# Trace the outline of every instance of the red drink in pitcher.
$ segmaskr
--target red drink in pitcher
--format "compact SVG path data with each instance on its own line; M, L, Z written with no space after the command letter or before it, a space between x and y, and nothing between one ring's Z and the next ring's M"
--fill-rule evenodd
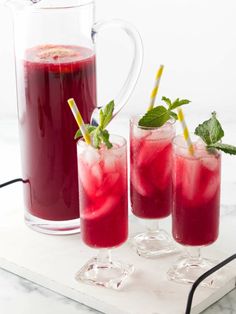
M21 141L21 149L23 169L23 178L30 183L24 185L24 194L27 213L41 219L51 221L65 221L79 218L78 182L76 148L76 143L73 138L78 128L67 104L67 99L73 97L76 101L86 122L89 122L91 114L96 106L96 80L95 57L93 51L84 47L47 45L45 46L38 46L27 50L23 66L25 89L22 93L25 98L21 103L26 104L19 107L19 118Z
M128 71L127 77L122 85L117 97L114 95L116 105L114 116L118 113L127 101L132 92L139 75L142 63L142 42L139 34L133 26L126 22L119 20L95 21L95 1L65 0L24 1L6 0L6 4L11 9L14 25L14 46L16 69L17 97L23 179L27 182L24 185L25 213L25 221L28 226L37 231L49 234L68 234L80 232L78 181L75 134L78 128L67 102L71 97L75 100L86 124L92 120L95 125L98 121L99 115L96 98L96 58L95 43L101 32L108 28L124 31L133 47L133 61ZM110 55L112 61L116 57ZM109 65L109 57L105 62Z
M208 152L199 138L194 147L194 156L190 156L184 140L180 135L174 139L174 159L173 170L174 196L173 219L173 235L175 240L182 245L195 246L209 245L217 240L219 228L220 189L221 154L217 151Z
M79 184L79 191L81 215L81 232L82 238L86 245L96 248L110 248L118 246L127 240L128 232L128 212L127 189L127 170L126 145L122 144L123 138L117 137L119 141L113 144L113 148L109 149L102 147L98 150L88 145L81 140L78 143L78 162Z

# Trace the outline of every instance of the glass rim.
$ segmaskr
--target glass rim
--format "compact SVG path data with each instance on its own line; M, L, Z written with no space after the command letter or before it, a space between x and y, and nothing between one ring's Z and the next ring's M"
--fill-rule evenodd
M181 147L179 148L187 150L189 149L188 145L180 144L181 143L176 143L177 139L180 138L182 139L183 137L184 141L184 143L187 144L186 139L185 141L184 136L183 134L177 134L177 136L176 134L172 140L172 144L177 147ZM200 139L202 138L197 135L191 132L189 133L191 140L191 141L194 145L196 143L198 139ZM198 148L198 150L206 150L206 146L203 148ZM192 140L192 138L195 138L195 140Z
M127 146L127 142L126 138L120 135L114 134L110 134L110 140L112 144L116 144L112 141L112 138L116 138L120 140L122 144L120 146L116 147L113 146L111 149L107 149L107 151L115 151L113 150L118 151L116 150L122 149ZM94 149L99 151L99 149L97 149L91 145L90 145L86 143L84 138L82 136L77 142L76 144L78 148L81 142L82 142L86 144L87 146L85 147L90 147Z
M53 2L59 2L57 1L50 1L50 5L43 4L44 1L40 0L38 1L40 2L31 3L33 4L29 7L36 9L34 10L59 10L77 8L88 5L93 4L94 4L94 0L75 0L71 1L74 3L70 4L66 4L66 2L70 2L68 0L63 2L63 4L53 4Z
M146 130L156 130L161 128L167 124L168 122L171 125L175 125L176 121L172 116L169 120L167 120L163 125L159 127L151 127L139 126L137 122L135 122L135 119L141 118L144 115L138 114L140 115L135 115L131 116L129 120L130 120L130 124L133 125L134 125L141 129Z
M178 147L186 151L189 150L189 146L187 145L176 143L177 139L179 138L184 139L185 144L186 142L186 141L183 134L178 134L173 137L172 142L173 146L177 148ZM191 142L194 144L198 142L196 141L199 139L201 139L201 137L197 135L192 132L189 133L189 134L191 138ZM205 146L203 147L198 147L197 150L199 152L205 151L204 152L208 151L207 148L206 144L203 142ZM216 152L215 155L221 155L221 153L219 150L212 148L211 150L212 152ZM209 158L210 154L210 151L208 157L206 156L203 157L199 156L190 156L193 158ZM195 140L192 140L192 138L195 138ZM177 154L180 155L182 154Z

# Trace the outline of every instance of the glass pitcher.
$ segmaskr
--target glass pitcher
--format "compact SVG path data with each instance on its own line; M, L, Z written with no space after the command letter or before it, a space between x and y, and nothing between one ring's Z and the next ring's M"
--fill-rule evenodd
M74 139L77 126L66 100L73 97L77 103L86 123L92 121L96 124L98 113L96 98L96 65L95 42L100 31L108 27L121 28L129 36L134 48L134 56L129 74L119 94L115 99L115 108L114 115L118 113L127 101L136 83L141 69L142 59L142 45L140 37L136 30L126 22L118 20L94 23L94 0L8 0L6 4L12 8L14 20L16 72L18 105L18 114L23 178L26 182L23 187L25 207L25 220L28 226L40 232L51 234L68 234L78 232L80 228L76 150L76 143Z

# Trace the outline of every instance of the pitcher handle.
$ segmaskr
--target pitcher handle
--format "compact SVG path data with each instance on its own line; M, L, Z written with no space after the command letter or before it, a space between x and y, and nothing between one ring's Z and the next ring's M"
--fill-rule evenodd
M115 106L113 114L113 119L117 115L127 102L129 99L133 91L136 84L141 71L143 58L143 48L142 41L140 35L136 29L129 23L122 20L114 19L116 20L105 21L101 21L97 22L93 25L92 32L92 39L95 44L98 33L103 30L109 28L119 28L123 30L130 38L133 45L133 58L131 66L127 77L118 95L114 98ZM91 123L98 126L99 116L99 109L102 107L97 107L94 111L91 117Z

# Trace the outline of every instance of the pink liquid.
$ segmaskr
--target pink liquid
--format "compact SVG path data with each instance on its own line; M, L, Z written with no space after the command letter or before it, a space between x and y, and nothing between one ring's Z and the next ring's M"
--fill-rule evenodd
M174 135L174 126L167 122L166 125L161 128L152 130L140 129L135 125L131 126L130 142L131 172L131 183L130 187L131 191L131 199L132 211L137 217L150 219L163 218L169 215L172 207L172 178L171 174L172 162L172 146L171 142Z
M24 87L25 98L19 106L19 116L23 173L24 179L29 180L29 184L24 184L24 194L26 207L30 214L43 219L56 221L71 220L79 217L78 180L77 169L76 144L74 137L77 127L76 123L67 103L67 99L73 97L77 103L85 122L89 122L91 114L96 105L96 80L95 57L92 51L88 48L72 46L55 46L49 45L35 47L27 51L24 62Z
M173 219L173 235L176 241L183 245L198 246L210 244L216 240L218 236L219 226L220 189L220 168L221 162L219 154L215 155L204 153L204 156L197 158L193 158L179 154L174 154L174 165L173 169L174 177L174 196Z
M83 241L90 247L103 248L108 248L115 247L126 241L128 234L128 212L127 189L126 153L126 151L123 146L113 152L113 149L99 152L93 149L88 152L80 154L78 149L79 190L80 199L81 221L81 233Z

